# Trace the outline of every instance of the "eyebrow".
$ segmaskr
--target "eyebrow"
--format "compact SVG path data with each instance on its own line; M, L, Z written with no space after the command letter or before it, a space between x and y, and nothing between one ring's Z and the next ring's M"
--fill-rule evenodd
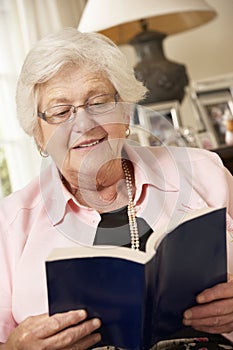
M69 99L65 98L66 97L62 97L60 98L53 98L49 101L49 105L60 104L72 104Z
M91 90L87 92L86 96L87 96L85 100L84 101L85 104L90 98L104 94L113 94L116 92L112 92L112 93L104 89L102 89L98 92L97 90ZM73 105L72 104L72 103L68 98L64 97L59 97L61 98L53 98L49 101L49 105L65 104Z

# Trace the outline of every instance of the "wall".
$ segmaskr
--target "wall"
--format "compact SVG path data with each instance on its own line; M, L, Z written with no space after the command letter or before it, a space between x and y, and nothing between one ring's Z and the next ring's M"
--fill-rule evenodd
M217 76L233 73L233 19L233 0L206 0L210 5L215 8L218 14L216 18L211 22L200 27L183 33L167 37L164 41L164 50L167 58L185 64L191 81L195 81ZM182 118L184 124L195 127L195 119L192 115L193 111L188 97L186 96L181 106ZM136 59L132 48L125 46L121 48L127 55L132 62Z
M217 75L221 75L226 73L233 72L233 43L232 39L233 29L233 22L232 18L233 14L233 0L209 0L209 4L215 8L218 14L214 20L200 27L182 34L171 36L166 39L164 48L168 57L184 63L187 65L190 77L193 80L197 80Z

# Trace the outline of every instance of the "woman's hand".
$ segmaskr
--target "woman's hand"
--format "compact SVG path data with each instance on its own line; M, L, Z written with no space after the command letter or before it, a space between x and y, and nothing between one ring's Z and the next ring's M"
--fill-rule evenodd
M210 333L214 333L219 334L224 333L228 333L233 331L233 281L232 277L227 281L229 282L219 284L211 288L205 290L197 296L196 301L200 304L185 311L183 321L184 325L190 326L197 330Z
M60 314L56 314L50 317L46 313L38 316L31 316L21 323L18 326L11 334L5 344L0 349L13 350L40 350L44 349L49 350L54 350L58 349L67 350L71 349L73 350L77 349L81 350L89 347L100 341L101 338L99 333L90 334L95 330L100 327L100 319L95 319L84 321L88 315L83 309Z

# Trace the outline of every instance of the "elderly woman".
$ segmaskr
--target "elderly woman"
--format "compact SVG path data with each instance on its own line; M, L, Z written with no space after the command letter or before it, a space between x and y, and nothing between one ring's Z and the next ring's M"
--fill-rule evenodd
M231 175L223 166L218 156L207 151L191 149L158 147L144 148L127 144L126 139L129 132L129 118L133 103L142 100L146 92L145 87L135 79L133 71L118 48L105 37L95 34L79 33L74 29L68 28L42 39L27 57L19 79L17 93L17 107L20 124L26 133L34 138L42 157L50 156L52 160L36 179L23 189L2 200L1 206L0 255L0 348L12 350L67 349L83 349L96 346L101 337L98 330L102 322L98 319L86 320L87 315L84 309L48 316L46 282L44 262L51 250L56 247L103 244L123 245L142 250L150 233L164 225L180 221L185 212L207 207L227 207L227 223L229 232L233 232L233 204L232 200L233 182ZM229 281L204 291L197 296L198 305L185 311L183 323L196 330L211 333L225 333L226 337L233 339L233 284ZM228 242L229 272L233 271L231 238L229 233Z

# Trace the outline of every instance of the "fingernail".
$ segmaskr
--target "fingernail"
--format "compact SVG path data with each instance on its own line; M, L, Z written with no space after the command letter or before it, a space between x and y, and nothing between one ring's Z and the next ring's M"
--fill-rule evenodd
M189 326L187 325L191 325L191 320L189 319L183 319L183 324Z
M94 340L95 342L99 342L101 340L101 336L100 333L96 333L95 336Z
M205 301L205 297L203 295L199 295L197 298L197 302L202 303Z
M92 325L97 328L100 327L101 324L100 319L96 318L95 317L92 321Z
M184 312L184 318L187 319L191 319L192 317L192 312L189 310L188 310Z
M79 316L83 318L86 317L86 310L82 309L78 310L78 312Z

